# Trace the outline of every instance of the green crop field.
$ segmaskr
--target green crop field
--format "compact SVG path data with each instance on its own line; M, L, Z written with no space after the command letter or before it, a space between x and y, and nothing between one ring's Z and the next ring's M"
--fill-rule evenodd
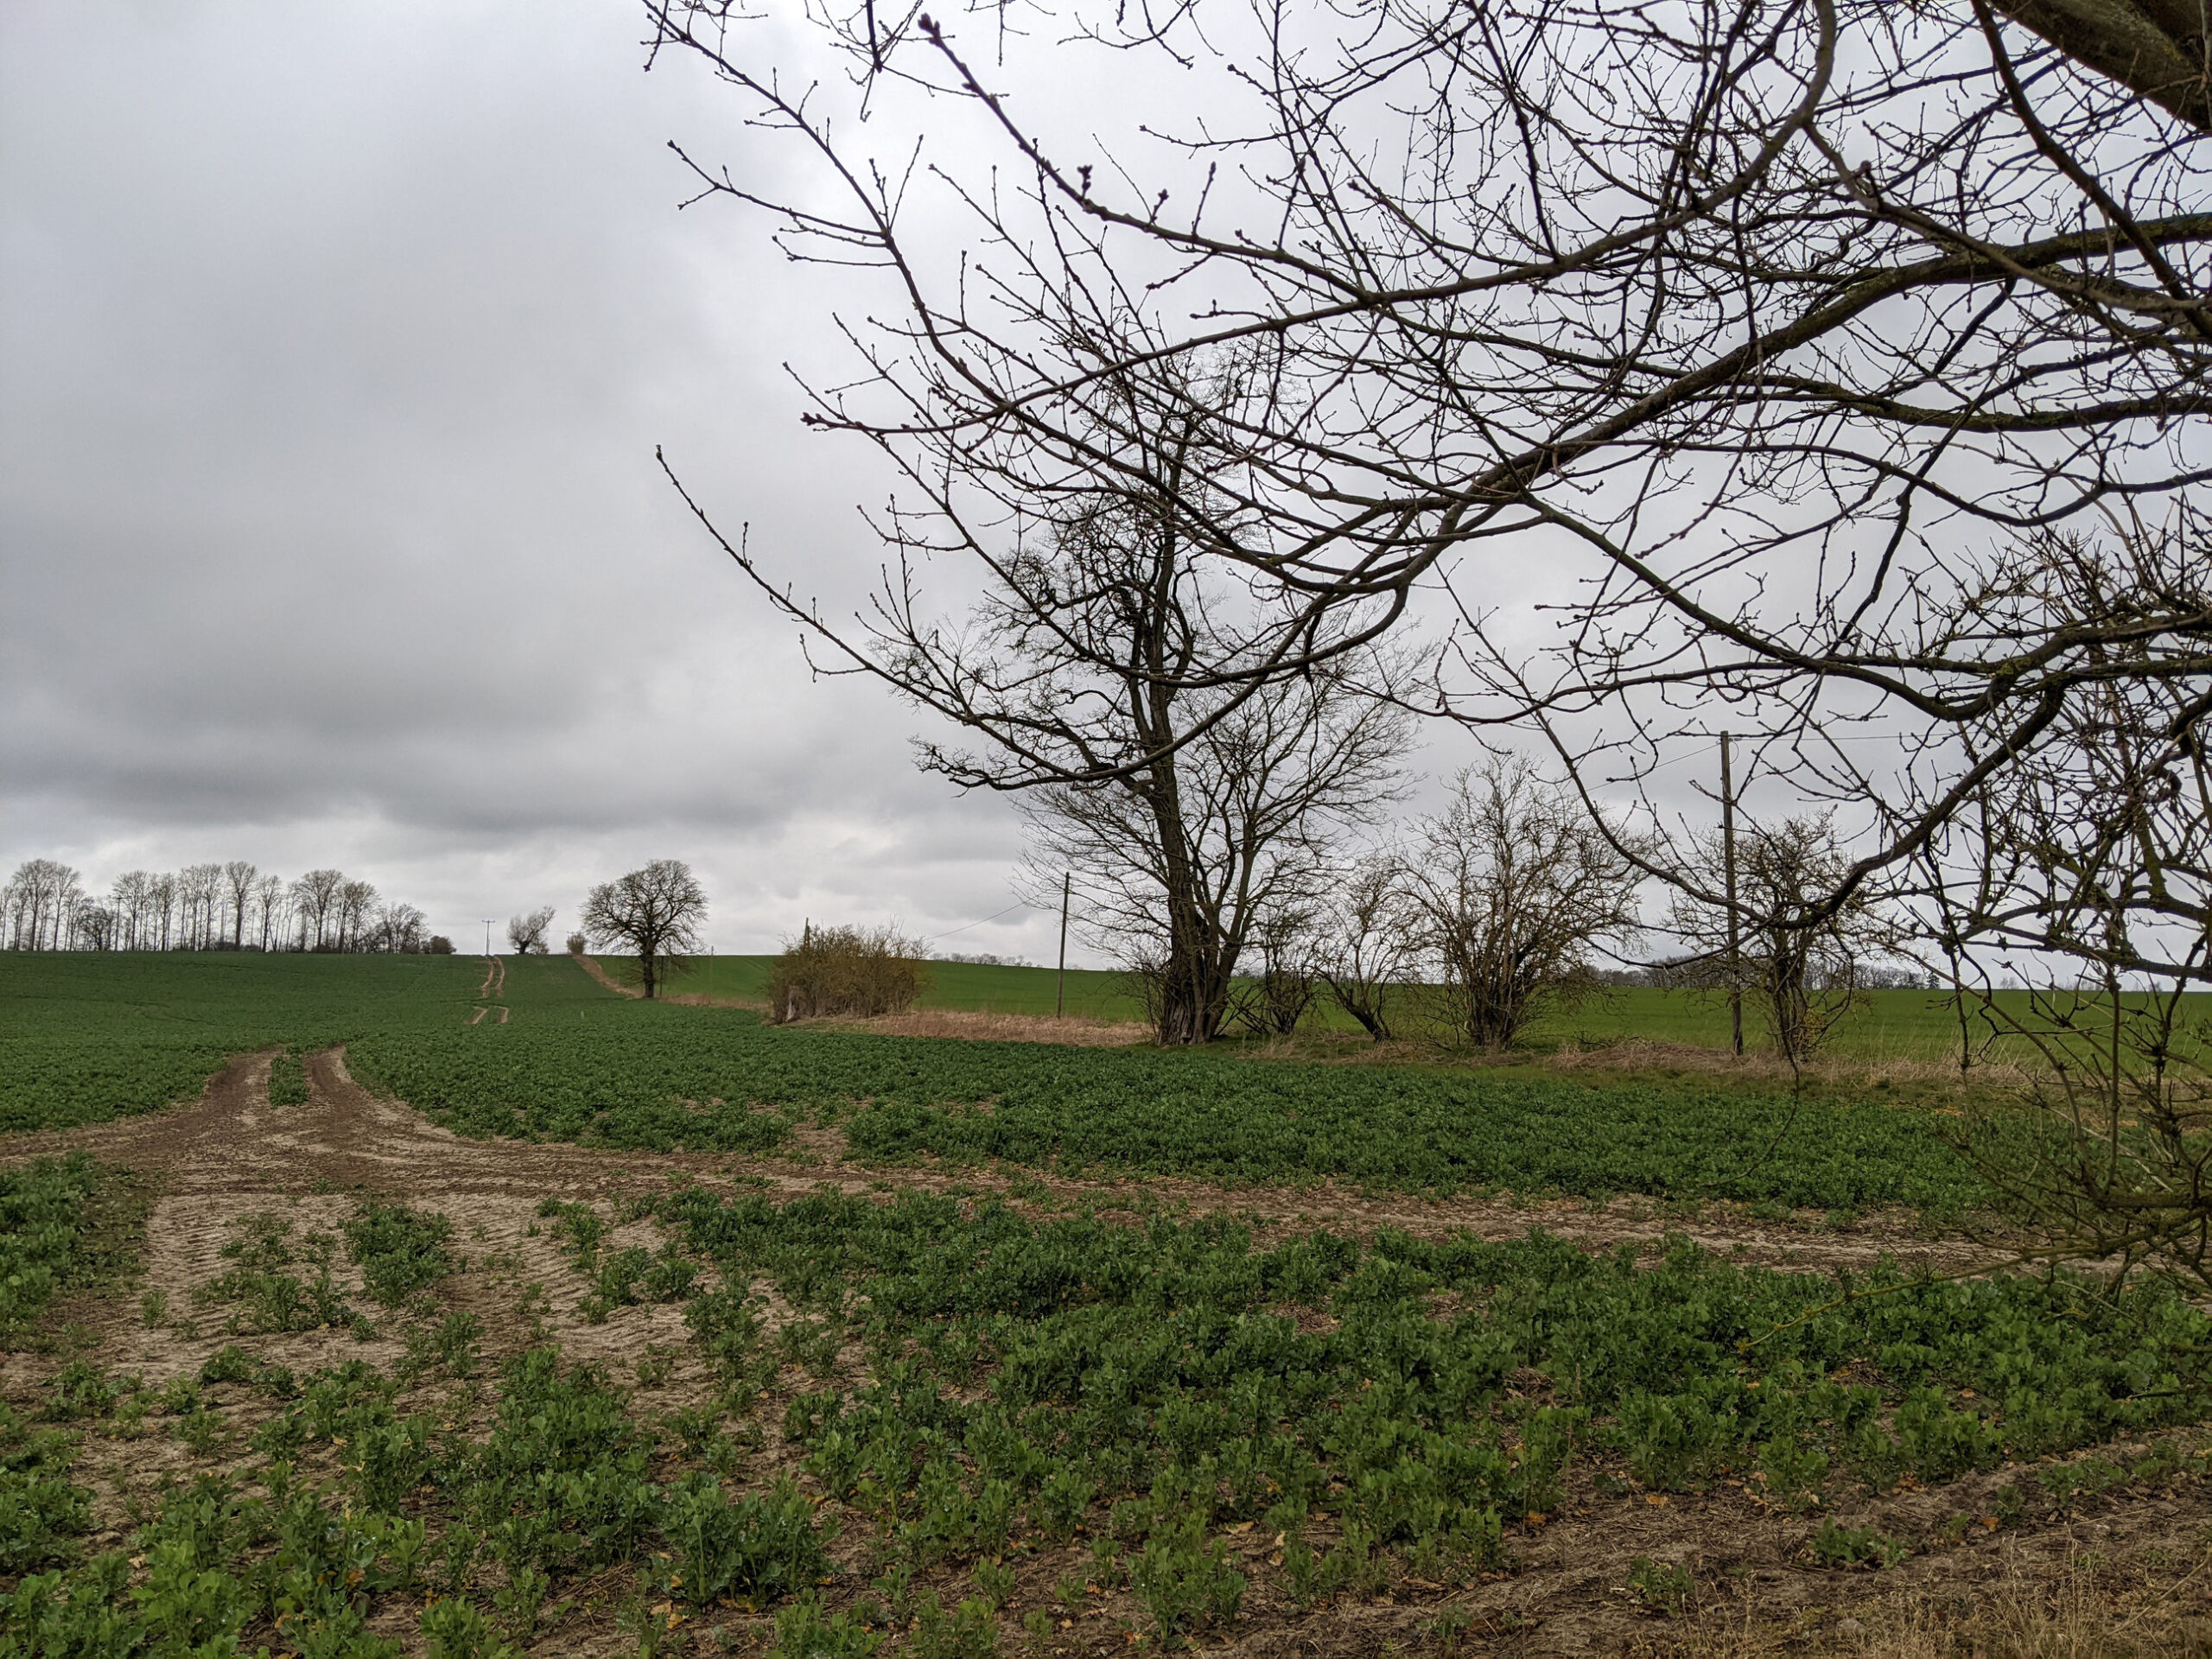
M157 1109L194 1096L227 1057L281 1045L305 1052L380 1029L419 1023L448 1024L464 1018L485 968L479 958L207 953L0 953L0 1133L97 1122Z
M466 1023L484 967L480 958L84 955L0 958L0 1124L47 1128L146 1110L191 1095L227 1054L280 1045L299 1053L344 1041L355 1075L462 1133L622 1147L759 1151L778 1145L801 1118L841 1122L854 1154L879 1160L1009 1164L1058 1171L1182 1175L1230 1183L1305 1183L1332 1177L1376 1188L1441 1192L1482 1189L1727 1198L1833 1209L1897 1203L1947 1211L1970 1202L1977 1188L1924 1115L1883 1104L1764 1094L1692 1081L1620 1084L1425 1065L1349 1065L1237 1056L890 1037L822 1029L775 1029L744 1010L648 1003L609 995L564 957L510 958L503 997L510 1023Z
M32 1351L0 1381L0 1656L772 1651L791 1659L1015 1659L1243 1640L1365 1650L1376 1608L1427 1607L1407 1650L1444 1652L1493 1590L1522 1610L1587 1597L1596 1573L1631 1621L1686 1620L1742 1550L1830 1607L1850 1580L2011 1528L2050 1543L2085 1505L2195 1503L2211 1476L2212 1321L2156 1279L2117 1292L2069 1273L1949 1278L1878 1257L1863 1235L1916 1245L1986 1198L1934 1113L1882 1100L1624 1073L1056 1046L768 1026L752 1010L620 997L565 957L508 958L490 996L481 957L0 957L0 1122L21 1129L146 1112L190 1095L228 1054L283 1048L264 1118L211 1118L188 1202L223 1242L137 1220L161 1181L73 1156L0 1163L0 1350ZM1676 1241L1599 1244L1618 1215L1552 1211L1553 1232L1498 1238L1362 1222L1321 1180L1408 1196L1495 1190L1750 1205L1764 1267ZM365 1147L353 1137L416 1134L311 1090L303 1058L341 1042L353 1077L458 1133ZM1263 1223L1185 1213L1142 1184L1164 1175L1227 1184ZM843 1189L775 1190L798 1158L842 1134ZM637 1179L638 1149L716 1152L709 1179ZM963 995L1017 986L1020 970L976 969ZM1128 1184L1046 1187L1027 1171ZM1724 1239L1742 1210L1701 1208ZM266 1135L232 1178L236 1137Z
M1118 972L1074 969L1066 972L1064 1001L1058 1001L1058 972L1051 969L931 961L926 966L930 982L917 1003L922 1008L1027 1015L1052 1015L1057 1007L1073 1018L1115 1021L1141 1020L1141 1006L1125 993L1124 976ZM763 1003L772 957L764 955L715 955L690 958L687 969L671 977L665 989L671 995L694 995L744 1003ZM634 987L640 982L635 959L606 955L596 958L613 978Z

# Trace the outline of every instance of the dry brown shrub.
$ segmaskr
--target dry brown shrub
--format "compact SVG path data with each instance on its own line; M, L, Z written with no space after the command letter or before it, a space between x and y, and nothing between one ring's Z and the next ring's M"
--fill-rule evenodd
M799 942L786 941L785 950L771 965L768 979L769 1016L775 1024L833 1015L871 1018L909 1009L929 982L919 943L889 927L844 927L810 928Z

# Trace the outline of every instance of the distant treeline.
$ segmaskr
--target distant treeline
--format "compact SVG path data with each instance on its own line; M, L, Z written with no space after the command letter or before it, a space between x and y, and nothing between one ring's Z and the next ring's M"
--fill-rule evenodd
M1726 963L1707 955L1594 971L1593 976L1599 984L1662 989L1726 989L1728 981ZM1941 976L1911 969L1845 959L1833 964L1815 964L1808 969L1808 988L1821 990L1944 989Z
M87 889L79 871L56 861L34 858L22 864L0 892L0 948L22 950L120 950L451 953L451 941L426 932L425 914L411 904L384 899L372 884L333 869L315 869L291 881L244 861L187 866L177 872L130 871L117 878L105 898Z

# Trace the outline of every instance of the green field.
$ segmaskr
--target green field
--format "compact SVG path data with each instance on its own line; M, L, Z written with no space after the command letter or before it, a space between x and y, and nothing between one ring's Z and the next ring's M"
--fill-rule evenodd
M1517 1046L1531 1052L1548 1052L1566 1045L1599 1048L1635 1039L1719 1049L1730 1044L1730 1016L1726 999L1714 994L1634 987L1606 989L1535 1019ZM1961 1048L1960 1023L1945 995L1922 990L1872 991L1838 1025L1827 1051L1839 1059L1871 1064L1905 1061L1955 1065ZM933 962L927 964L931 982L917 1004L923 1008L1030 1015L1054 1013L1056 974L1053 969ZM667 993L762 1004L772 956L702 956L665 982ZM1070 969L1066 976L1065 1010L1071 1017L1110 1021L1141 1021L1144 1012L1116 971ZM1357 1033L1355 1022L1325 1000L1317 1000L1309 1019L1316 1031ZM639 982L634 959L608 956L597 958L610 976L633 986ZM1759 1051L1765 1044L1756 1006L1746 1005L1746 1048ZM2025 992L2000 992L1997 1001L2015 1013L2026 1012ZM1967 1033L1979 1056L1990 1041L1987 1028L1977 1020ZM1408 1020L1405 1034L1417 1034L1418 1022Z
M483 966L475 959L86 956L0 957L1 1123L42 1128L145 1110L191 1094L226 1054L282 1044L298 1052L344 1041L354 1074L462 1133L621 1147L760 1151L777 1147L802 1119L842 1124L854 1154L886 1162L998 1163L1064 1172L1183 1175L1229 1183L1304 1183L1334 1178L1382 1190L1643 1194L1683 1201L1713 1198L1834 1209L1897 1203L1948 1211L1971 1202L1979 1189L1939 1135L1940 1120L1887 1104L1765 1094L1698 1080L1622 1081L1419 1065L1347 1065L1194 1052L901 1038L815 1028L775 1029L745 1010L647 1002L609 995L565 957L510 958L504 998L512 1022L466 1023Z
M0 953L0 1133L96 1122L154 1109L194 1096L227 1057L283 1045L302 1053L383 1029L463 1020L485 970L481 958L235 953Z
M942 962L926 963L930 982L917 1003L921 1008L1049 1016L1056 1012L1056 969ZM669 978L665 988L671 995L697 995L742 1003L764 1004L769 969L775 957L765 955L718 955L691 957L688 969ZM1141 1020L1142 1007L1124 991L1124 975L1113 971L1071 969L1065 975L1064 1012L1071 1018L1114 1021ZM632 986L640 983L635 958L603 955L596 958L611 976Z
M1937 1226L1984 1198L1931 1113L1888 1103L1635 1075L1281 1058L1232 1045L1196 1052L931 1039L765 1023L753 1011L619 997L565 957L508 958L499 1021L477 1020L482 959L0 956L0 1121L16 1127L92 1121L188 1096L229 1052L345 1044L353 1073L464 1135L605 1147L606 1185L488 1205L479 1184L388 1160L390 1190L343 1192L303 1160L290 1195L343 1205L316 1230L252 1178L211 1278L202 1247L136 1224L131 1179L79 1157L0 1168L0 1348L49 1345L0 1402L0 1654L110 1655L768 1651L795 1659L1004 1659L1302 1632L1316 1614L1526 1589L1525 1541L1541 1527L1649 1536L1652 1505L1669 1505L1667 1562L1616 1563L1653 1619L1685 1608L1706 1557L1748 1529L1789 1532L1787 1573L1869 1573L2133 1489L2169 1507L2200 1493L2212 1460L2174 1429L2212 1416L2212 1331L2202 1311L2156 1279L2119 1292L2063 1272L1957 1281L1855 1256L1848 1274L1749 1266L1680 1241L1599 1251L1571 1236L1418 1236L1357 1223L1309 1185L1741 1202L1795 1253L1836 1237L1783 1211L1902 1205ZM624 1148L791 1154L798 1126L836 1126L878 1191L772 1193L760 1172L639 1187ZM1127 1193L1024 1184L1025 1171L1306 1186L1266 1230ZM183 1372L149 1381L94 1338L182 1318L198 1346ZM1003 1169L1008 1192L897 1191L914 1166ZM138 1249L172 1253L149 1278L193 1288L162 1309L122 1276ZM290 1067L261 1130L281 1144L306 1089ZM1939 1500L1905 1521L1873 1510L1902 1487Z

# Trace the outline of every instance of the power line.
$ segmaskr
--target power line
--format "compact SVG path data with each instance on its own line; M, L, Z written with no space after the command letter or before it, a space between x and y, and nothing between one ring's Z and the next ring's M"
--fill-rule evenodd
M1017 911L1035 908L1024 901L1020 901L993 915L935 935L925 937L923 943L931 943L957 935L999 919Z

